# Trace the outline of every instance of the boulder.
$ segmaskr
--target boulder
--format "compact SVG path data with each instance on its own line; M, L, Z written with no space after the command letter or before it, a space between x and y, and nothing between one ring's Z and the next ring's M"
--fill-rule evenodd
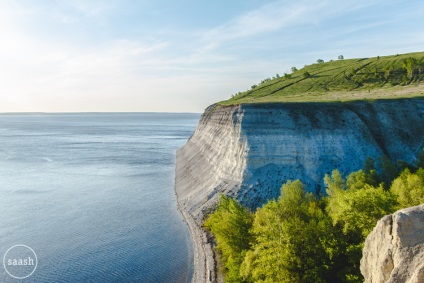
M379 220L376 226L366 239L360 266L362 275L364 276L366 283L404 283L424 283L424 204L421 205L400 210Z

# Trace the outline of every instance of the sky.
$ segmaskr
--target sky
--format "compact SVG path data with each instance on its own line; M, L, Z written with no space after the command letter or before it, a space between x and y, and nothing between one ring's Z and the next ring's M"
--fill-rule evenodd
M232 94L248 89L265 78L290 72L292 66L300 68L319 59L327 61L342 55L346 58L370 57L424 51L424 0L399 1L393 0L312 0L281 1L253 0L177 0L0 0L0 112L201 112L210 104L230 98Z

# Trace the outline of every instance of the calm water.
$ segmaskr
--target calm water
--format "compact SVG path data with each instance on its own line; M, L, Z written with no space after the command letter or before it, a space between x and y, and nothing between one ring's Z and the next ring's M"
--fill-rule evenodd
M25 244L34 250L38 258L38 265L33 275L23 280L12 279L0 265L0 282L189 282L192 272L192 253L188 230L176 208L176 201L173 188L175 159L175 150L184 144L192 133L199 118L198 114L60 114L38 115L0 115L0 257L11 247L18 244Z

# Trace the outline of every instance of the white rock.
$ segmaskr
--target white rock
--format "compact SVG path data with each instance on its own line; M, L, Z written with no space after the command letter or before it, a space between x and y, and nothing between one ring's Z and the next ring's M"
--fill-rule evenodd
M391 215L386 216L379 220L376 226L366 239L360 267L366 283L424 283L424 203L422 205L400 210Z

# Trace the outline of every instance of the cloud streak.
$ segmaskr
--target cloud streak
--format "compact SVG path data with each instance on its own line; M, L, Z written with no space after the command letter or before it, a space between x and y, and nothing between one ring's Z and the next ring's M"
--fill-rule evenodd
M206 32L203 36L203 40L207 41L212 41L220 43L236 39L249 37L264 33L278 30L301 18L307 9L303 4L297 4L287 5L283 2L277 2L271 4L265 5L256 10L251 11L239 16L233 20L227 23Z

